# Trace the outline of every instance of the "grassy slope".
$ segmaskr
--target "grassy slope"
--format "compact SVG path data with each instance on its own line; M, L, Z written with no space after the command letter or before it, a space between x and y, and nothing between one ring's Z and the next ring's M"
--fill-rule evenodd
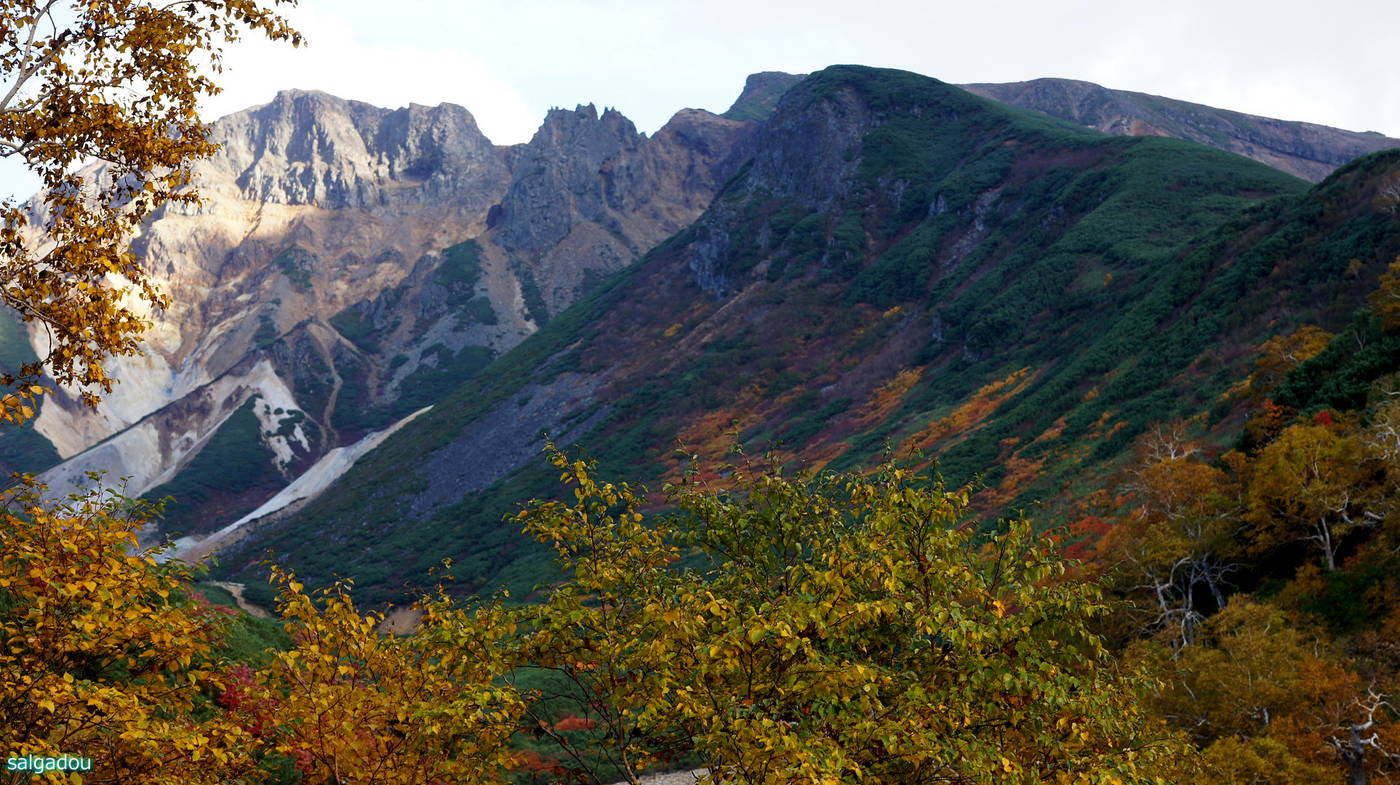
M676 470L670 454L678 439L705 457L718 458L733 431L751 449L776 448L809 464L841 466L869 463L887 441L918 446L940 457L942 471L958 480L985 476L984 506L995 510L1051 496L1120 456L1130 439L1150 422L1208 410L1237 371L1246 346L1267 332L1334 307L1348 310L1396 245L1394 234L1362 209L1343 209L1363 170L1351 166L1307 195L1301 182L1236 156L1175 140L1111 138L988 102L931 80L899 72L843 67L816 74L788 95L778 113L808 111L837 95L857 94L876 121L863 137L857 183L844 201L819 208L773 194L782 189L741 174L703 219L546 327L361 462L336 488L258 546L272 545L312 582L350 573L372 599L389 599L442 557L453 557L466 589L508 583L518 592L549 576L547 560L500 518L526 497L553 493L552 474L535 464L422 520L405 520L406 500L422 488L413 468L482 413L563 367L601 374L610 415L580 442L611 471L652 483ZM736 290L722 301L699 292L687 267L696 245L718 226L729 238L720 265ZM1365 251L1364 271L1352 280L1337 278L1337 260Z
M232 522L255 509L279 490L286 482L274 463L275 456L260 436L260 424L253 410L264 403L255 395L223 422L196 456L170 481L152 489L145 494L146 498L156 500L173 497L165 508L160 530L167 535L206 534Z

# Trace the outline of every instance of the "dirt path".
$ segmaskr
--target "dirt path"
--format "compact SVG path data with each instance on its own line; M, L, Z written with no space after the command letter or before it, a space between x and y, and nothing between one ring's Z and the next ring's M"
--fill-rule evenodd
M643 785L692 785L708 773L706 769L698 769L691 771L682 771L641 776L640 781ZM626 783L616 783L613 785L626 785Z
M248 602L243 596L244 584L232 582L210 581L210 584L224 589L232 595L238 608L257 618L270 618L271 614L264 609Z

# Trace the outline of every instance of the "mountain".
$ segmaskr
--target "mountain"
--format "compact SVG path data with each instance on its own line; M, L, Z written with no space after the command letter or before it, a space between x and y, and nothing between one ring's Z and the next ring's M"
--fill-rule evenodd
M658 485L680 474L677 444L713 462L734 442L811 467L868 464L887 444L936 457L949 478L983 477L982 510L1063 499L1114 465L1133 436L1152 421L1182 416L1236 417L1218 398L1259 339L1306 318L1326 323L1352 311L1393 248L1393 224L1372 202L1393 161L1382 154L1345 167L1317 188L1242 158L1175 139L1109 136L910 74L843 65L809 77L756 73L725 116L684 109L650 138L614 109L551 110L530 143L494 146L460 106L384 108L296 90L216 124L224 152L199 167L205 205L160 213L137 240L176 304L153 318L146 357L115 360L116 392L94 413L61 391L47 398L35 424L0 436L3 468L37 470L61 494L95 470L128 480L127 494L175 498L156 536L177 535L188 558L223 548L224 575L244 577L269 546L312 581L347 572L382 600L451 555L468 589L503 582L523 590L548 577L547 561L502 518L521 500L555 491L537 456L544 439L586 447L614 473ZM42 336L0 320L0 362L31 360Z
M1400 141L1374 132L1354 132L1311 123L1266 118L1138 92L1110 89L1085 81L1046 78L1014 83L961 85L973 93L1023 108L1039 111L1111 134L1131 136L1152 135L1173 137L1198 142L1249 157L1312 182L1319 182L1336 168L1364 154L1400 147Z
M1254 344L1299 321L1345 318L1400 249L1400 226L1371 203L1379 181L1400 168L1400 152L1363 158L1316 187L1239 156L1169 138L1110 136L990 101L938 81L898 71L839 65L813 75L788 90L756 135L752 156L699 219L607 282L361 459L330 491L288 517L266 519L244 544L224 552L222 574L253 580L266 550L313 582L351 573L370 597L386 601L449 556L465 590L505 584L524 591L550 576L543 552L502 519L525 499L555 493L555 476L537 457L545 437L580 445L610 473L648 484L658 504L660 483L679 477L691 454L713 466L736 441L750 455L769 449L790 465L840 468L867 465L889 445L902 456L937 458L939 470L956 483L981 477L980 509L994 512L1072 494L1096 473L1109 471L1148 424L1184 416L1232 417L1218 396L1240 374Z
M284 91L271 102L219 120L212 134L223 148L195 172L206 202L196 209L166 208L144 227L136 243L174 304L153 317L143 357L115 359L109 370L119 383L95 412L66 390L47 396L34 425L0 438L5 469L40 470L56 495L68 492L95 470L125 480L129 495L176 496L162 531L202 536L271 503L275 507L323 487L357 455L525 338L604 279L695 219L745 157L755 124L695 110L682 111L650 138L615 110L552 110L531 142L506 148L490 143L465 108L449 105L385 109L316 92ZM42 337L32 325L27 336L8 321L0 328L0 349L7 363L31 357Z
M796 75L779 72L760 72L749 76L740 95L723 116L729 119L762 121L767 119L775 109L783 94L792 87L802 81L805 75Z

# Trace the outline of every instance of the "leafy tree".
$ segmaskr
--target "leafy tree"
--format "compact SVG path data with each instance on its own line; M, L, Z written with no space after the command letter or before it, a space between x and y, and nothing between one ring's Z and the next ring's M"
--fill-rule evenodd
M266 756L290 756L307 785L362 783L498 783L515 760L507 741L515 730L520 712L518 695L500 683L511 647L506 639L515 629L498 605L480 605L470 614L439 597L419 605L422 616L414 633L403 637L381 632L382 613L359 614L348 594L348 584L338 584L311 595L287 575L277 572L273 578L284 586L278 608L296 644L256 673L243 667L228 673L220 703L257 739L257 746Z
M195 111L199 97L218 91L207 72L219 70L220 48L248 30L299 43L299 35L256 0L183 0L169 4L136 0L0 0L0 156L14 159L39 176L43 192L30 203L0 202L0 299L25 321L41 321L49 341L39 361L0 370L0 422L18 424L32 417L41 374L79 389L89 405L111 386L102 364L109 356L136 353L144 310L166 301L130 249L130 234L162 204L198 201L188 186L191 162L215 149ZM152 510L103 491L53 502L41 486L22 476L0 495L0 736L11 754L82 754L95 760L82 782L216 783L259 777L246 731L211 709L208 696L216 689L217 650L227 629L221 614L188 598L189 571L139 547L136 538Z
M299 35L257 0L184 0L170 3L135 0L0 0L0 156L15 158L41 178L43 191L34 203L0 202L0 299L27 321L42 322L50 342L42 361L0 370L0 384L13 388L0 405L0 418L16 422L30 417L36 381L45 370L57 383L81 385L84 400L95 405L98 392L111 390L103 363L109 355L137 354L143 309L167 302L129 247L130 233L162 203L197 203L197 194L188 188L191 162L214 151L206 126L195 113L199 98L219 91L202 64L219 70L221 47L247 30L299 44ZM272 0L272 5L294 4L296 0Z
M1260 347L1253 371L1246 381L1246 387L1261 396L1279 385L1291 371L1327 348L1334 336L1318 327L1306 324L1290 334L1273 336Z
M1259 736L1246 739L1232 736L1219 739L1208 747L1204 752L1206 776L1200 781L1206 785L1313 785L1336 780L1335 774L1329 767L1297 758L1283 742L1267 736Z
M1389 704L1338 655L1334 646L1290 624L1280 610L1244 597L1205 623L1198 643L1176 652L1151 642L1138 643L1130 654L1159 676L1162 687L1149 702L1153 712L1189 734L1204 748L1208 783L1256 782L1294 785L1340 780L1344 774L1355 785L1364 785L1373 773L1392 774L1395 763L1386 750L1393 747Z
M1143 462L1130 473L1128 487L1132 509L1111 527L1098 557L1107 568L1108 583L1147 612L1137 623L1137 632L1158 632L1168 635L1177 647L1190 645L1207 613L1225 607L1229 574L1239 568L1233 539L1240 527L1241 506L1235 480L1224 471L1198 459L1184 446L1171 449L1153 448L1158 439L1150 433L1138 451Z
M1151 643L1140 646L1137 653L1149 652L1159 660L1153 670L1162 674L1166 685L1153 703L1155 712L1189 732L1202 744L1229 737L1248 738L1264 735L1280 717L1300 711L1309 698L1309 689L1315 686L1304 681L1303 675L1318 658L1308 637L1287 624L1279 610L1244 598L1210 619L1198 644L1175 653Z
M1394 329L1400 325L1400 258L1396 258L1381 276L1376 290L1369 296L1368 301L1375 315L1382 320L1382 325L1387 329ZM1400 177L1396 177L1396 182L1400 184Z
M93 769L82 776L86 783L219 783L251 772L255 763L244 751L248 737L236 724L196 712L216 683L210 666L228 617L188 600L188 571L177 562L157 563L155 552L136 549L136 537L150 509L111 493L85 496L56 507L41 500L42 486L22 484L0 494L0 689L0 736L11 755L79 754L94 759Z
M1093 585L1059 580L1065 570L1055 551L1024 522L1009 522L996 534L981 538L970 525L967 490L952 490L888 465L872 476L838 475L785 479L773 468L736 468L726 482L735 490L719 490L692 479L669 489L678 514L648 519L631 487L597 481L589 464L554 452L551 459L574 488L574 502L539 502L520 514L529 532L554 544L573 576L538 607L525 610L524 664L558 673L575 687L582 720L594 730L586 742L603 746L628 781L656 762L692 753L723 783L929 782L965 783L1148 782L1178 747L1137 709L1131 690L1086 622L1105 608ZM570 754L580 742L555 734Z
M1253 525L1256 547L1266 549L1292 541L1312 541L1321 550L1326 570L1336 570L1336 556L1346 535L1357 528L1376 526L1382 517L1374 508L1375 467L1365 460L1365 451L1361 439L1318 424L1294 424L1285 429L1276 440L1263 449L1256 460L1248 491L1249 519Z

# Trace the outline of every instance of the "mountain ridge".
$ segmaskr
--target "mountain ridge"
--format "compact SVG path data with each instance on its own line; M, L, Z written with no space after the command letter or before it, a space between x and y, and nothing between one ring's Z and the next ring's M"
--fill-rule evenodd
M1074 314L1134 304L1147 320L1155 287L1172 287L1166 267L1244 205L1301 185L1186 141L1111 136L904 72L840 65L807 77L754 74L728 114L747 113L761 122L684 109L649 138L616 110L552 109L530 143L493 146L460 106L381 108L312 91L286 91L220 126L231 147L202 170L209 202L194 210L165 210L137 241L166 277L178 306L152 329L150 356L115 364L124 383L96 415L51 395L35 427L0 441L0 455L17 462L55 444L67 462L44 476L60 493L93 469L135 477L131 492L180 498L160 532L202 536L249 516L310 471L327 472L331 456L357 455L388 429L405 429L362 457L379 472L416 474L400 505L368 504L400 550L406 521L442 534L445 516L457 509L485 544L467 554L478 578L500 567L528 585L509 553L519 544L490 517L541 487L528 468L547 429L560 444L597 442L611 459L628 452L665 478L662 442L675 436L717 459L725 419L748 423L737 431L747 446L776 445L815 465L856 466L887 438L934 450L959 477L989 469L989 508L1030 497L1024 480L1068 439L1098 432L1064 392L1105 368L1068 372L1036 351L1076 352ZM290 529L265 519L244 547L284 541L331 502L293 498ZM1091 389L1132 402L1122 379L1173 380L1127 364ZM1067 432L1033 442L992 415L1021 410L1025 429ZM455 410L404 426L407 417L444 399ZM1095 461L1113 457L1129 427L1097 449ZM664 272L633 269L648 253L665 258ZM1122 408L1136 428L1147 403ZM542 328L562 344L525 340ZM229 466L240 466L237 483L221 479ZM1060 410L1064 425L1041 420Z
M1151 419L1208 406L1218 381L1239 370L1229 355L1202 354L1217 334L1248 343L1279 325L1196 312L1191 295L1221 275L1199 273L1222 264L1247 287L1259 286L1256 266L1190 254L1246 209L1254 221L1267 206L1308 198L1302 182L1244 158L1173 139L1112 137L974 96L926 77L877 69L834 66L788 92L759 135L754 162L739 171L701 218L599 289L358 463L331 492L226 556L225 574L254 580L247 558L270 547L300 573L321 581L329 562L366 577L377 600L445 555L453 558L464 590L506 583L517 593L544 579L538 556L502 519L516 502L551 492L550 473L530 463L543 438L509 426L514 408L569 390L529 423L585 447L609 472L653 484L677 477L676 443L708 464L720 461L736 437L747 452L776 447L785 459L814 467L853 468L879 454L885 442L934 455L954 482L985 472L980 505L988 511L1056 495L1058 484L1112 462ZM455 475L444 471L479 444L511 444L490 470ZM375 548L360 546L367 525L377 533ZM309 540L320 543L317 558L300 556ZM1363 277L1373 281L1379 264L1370 261Z
M1024 82L963 84L964 89L1005 103L1039 111L1116 135L1166 135L1213 146L1248 157L1316 183L1336 168L1359 156L1400 146L1400 141L1374 132L1356 132L1308 122L1281 120L1133 91L1111 89L1090 82L1068 79L1046 78Z
M450 104L385 109L315 91L292 90L217 122L212 133L223 152L195 167L205 202L196 208L164 208L134 241L172 297L172 309L154 316L144 357L114 359L111 369L119 384L95 413L61 389L46 398L34 427L0 445L14 469L44 469L33 461L62 462L42 476L59 496L83 484L90 470L129 478L128 494L171 494L203 502L177 505L165 531L196 533L215 529L264 502L329 452L398 422L505 351L583 293L699 213L753 126L696 110L681 112L652 138L641 134L620 113L589 108L551 111L535 141L507 148L490 144L466 109ZM258 469L224 484L197 458L211 442ZM546 225L554 233L535 242L510 242Z

